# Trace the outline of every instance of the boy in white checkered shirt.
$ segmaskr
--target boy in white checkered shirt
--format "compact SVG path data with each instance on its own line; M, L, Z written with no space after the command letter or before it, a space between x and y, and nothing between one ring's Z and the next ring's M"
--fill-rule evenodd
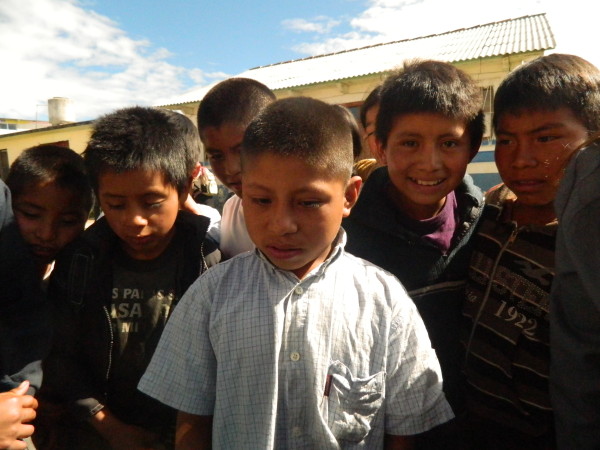
M188 290L176 308L139 388L149 395L179 410L176 441L177 448L299 448L383 448L409 448L412 436L453 418L443 393L440 368L421 319L401 284L390 273L344 252L345 232L339 226L357 199L362 180L352 176L352 141L349 127L337 109L317 100L298 97L275 102L264 110L246 129L242 152L243 205L248 231L258 249L215 266Z

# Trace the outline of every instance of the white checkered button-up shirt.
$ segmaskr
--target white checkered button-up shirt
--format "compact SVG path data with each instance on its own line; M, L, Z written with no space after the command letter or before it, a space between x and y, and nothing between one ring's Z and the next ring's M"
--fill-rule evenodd
M452 418L452 412L443 395L440 368L421 319L402 286L392 275L369 263L344 252L345 234L342 230L336 249L326 261L302 280L273 266L259 251L240 255L210 269L194 283L175 309L151 363L139 386L142 391L179 410L196 415L213 415L213 446L221 449L314 448L382 448L384 434L409 435L423 432Z

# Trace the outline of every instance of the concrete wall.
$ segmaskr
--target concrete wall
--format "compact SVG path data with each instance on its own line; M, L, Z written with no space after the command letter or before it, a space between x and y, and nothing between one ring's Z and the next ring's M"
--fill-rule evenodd
M21 132L14 133L0 136L0 151L6 150L8 157L9 166L18 156L23 150L37 145L68 141L68 146L72 149L79 153L84 151L91 134L92 121L78 123L60 126L43 128Z

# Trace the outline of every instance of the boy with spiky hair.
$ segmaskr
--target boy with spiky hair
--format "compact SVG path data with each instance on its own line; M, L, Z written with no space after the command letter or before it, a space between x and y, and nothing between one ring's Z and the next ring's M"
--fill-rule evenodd
M369 263L344 253L345 233L339 226L357 199L362 180L352 176L352 139L345 119L335 107L313 99L298 97L277 101L265 109L246 130L242 152L243 201L247 227L257 249L220 264L201 277L184 296L167 327L155 355L139 386L141 390L178 410L177 448L236 448L263 449L286 448L383 448L385 436L387 448L408 448L411 436L452 418L452 413L442 394L439 365L419 315L400 283L390 274Z
M403 70L388 76L381 89L375 130L380 158L386 165L371 174L351 215L342 223L348 234L348 251L393 273L404 285L420 312L441 365L447 399L457 415L463 410L462 392L463 384L460 361L461 351L459 339L460 317L470 252L469 241L483 207L482 193L466 173L467 166L479 149L484 129L481 90L468 75L448 63L436 61L413 61L405 63ZM444 445L448 445L446 437L442 437Z
M218 243L225 259L243 252L255 248L248 234L245 224L241 199L242 191L240 157L240 149L245 130L248 125L260 111L275 100L275 96L269 88L256 80L245 78L230 78L219 83L210 90L201 101L197 115L198 129L212 170L217 178L236 195L227 200L223 207L222 217L219 226L211 229L210 234Z
M567 163L577 148L591 133L600 129L600 71L587 61L574 55L553 54L538 58L517 68L505 78L498 88L494 103L494 124L496 135L495 160L503 183L486 194L486 206L475 238L464 309L463 341L466 349L467 406L474 437L473 448L554 448L556 444L548 382L550 358L549 323L550 291L555 272L555 241L558 224L553 202ZM575 382L579 374L570 371L567 376Z
M152 355L171 312L185 291L211 261L210 256L219 250L206 235L209 219L179 210L188 194L199 155L200 144L198 134L191 121L176 113L152 108L134 107L119 110L102 117L95 123L92 135L84 154L85 163L104 216L95 223L58 259L49 288L49 296L57 310L56 336L51 354L45 363L47 398L67 406L72 420L60 444L70 448L154 448L158 445L172 446L175 411L138 392L136 386Z

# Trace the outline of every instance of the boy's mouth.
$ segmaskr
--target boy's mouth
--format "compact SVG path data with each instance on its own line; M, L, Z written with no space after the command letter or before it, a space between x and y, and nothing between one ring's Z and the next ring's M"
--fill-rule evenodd
M410 179L417 184L424 186L436 186L440 184L444 181L443 179L433 180L422 180L411 178Z
M31 247L32 251L36 256L41 257L53 257L59 252L56 248L44 246L35 245Z
M290 248L271 246L266 246L266 253L278 259L287 259L297 255L302 251L297 248Z

